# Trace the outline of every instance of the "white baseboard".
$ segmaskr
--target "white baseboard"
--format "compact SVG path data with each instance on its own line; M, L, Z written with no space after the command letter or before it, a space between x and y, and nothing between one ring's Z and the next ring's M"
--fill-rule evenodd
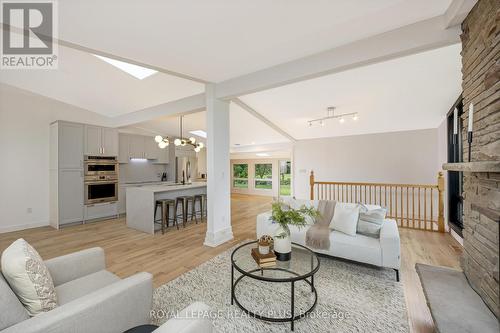
M49 226L49 221L43 221L45 222L25 223L27 224L16 225L4 226L0 226L0 233L5 233L10 232L17 231L34 228Z
M212 232L207 231L204 243L204 245L212 247L216 247L224 243L233 239L232 227L228 227L228 228L220 230L214 233Z

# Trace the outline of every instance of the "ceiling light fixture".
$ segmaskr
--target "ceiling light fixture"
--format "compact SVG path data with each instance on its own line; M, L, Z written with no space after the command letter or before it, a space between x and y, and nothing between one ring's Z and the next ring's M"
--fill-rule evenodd
M340 123L344 123L345 121L345 117L350 116L352 116L352 119L355 120L359 119L358 114L357 112L346 113L342 114L337 114L336 116L335 111L336 107L331 106L327 108L327 115L324 117L311 120L308 121L309 128L310 127L317 123L321 126L325 126L325 121L331 119L336 119L338 118Z
M180 116L180 137L175 139L174 141L174 145L177 146L184 146L189 145L193 146L195 152L200 152L203 147L204 147L204 143L202 142L196 142L196 138L192 137L186 138L183 137L183 116ZM155 135L155 142L157 142L159 147L162 149L166 148L169 145L170 141L168 137L162 137L161 135L157 135L156 137ZM195 132L197 131L192 131Z
M114 59L94 54L94 56L123 71L131 75L140 80L141 80L150 76L157 73L158 71L148 68L121 61Z
M267 153L256 153L256 156L263 157L268 157L271 155Z

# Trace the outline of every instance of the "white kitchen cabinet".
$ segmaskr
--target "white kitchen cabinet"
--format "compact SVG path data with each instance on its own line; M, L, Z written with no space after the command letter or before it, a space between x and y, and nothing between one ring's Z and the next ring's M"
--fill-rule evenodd
M50 124L50 150L49 154L50 158L49 187L49 203L50 225L57 228L64 224L82 221L83 217L84 198L83 175L84 128L84 125L75 123L60 121Z
M129 157L132 158L145 158L145 144L144 137L139 135L130 135L129 138Z
M102 154L106 156L118 156L119 143L118 140L119 140L118 135L118 130L114 128L102 128Z
M58 207L59 225L69 223L82 221L84 212L84 195L83 174L82 170L65 169L63 170L59 170L58 191Z
M157 146L158 152L158 157L156 162L153 163L158 164L168 164L169 162L169 152L170 146L165 147L167 148L162 149Z
M56 148L57 160L57 168L66 169L79 169L83 168L83 152L84 128L82 124L60 122L58 125L58 129L53 129L58 131L57 136L57 142L52 143L59 147Z
M129 134L120 134L119 137L120 141L119 146L119 159L120 163L128 163L130 158L138 158L151 160L156 164L165 164L169 163L169 146L164 149L159 148L158 143L154 142L154 137Z
M85 206L84 211L84 219L85 221L97 219L117 217L118 213L117 202L110 202L108 203L101 203L89 205Z
M118 159L119 163L128 163L129 161L129 135L120 133L119 136L119 148Z
M102 143L102 128L98 126L85 125L85 155L101 155Z
M110 156L118 156L118 132L116 129L96 126L90 125L85 125L85 155Z
M161 152L159 151L161 150L158 145L159 144L155 142L153 137L144 137L144 154L145 158L153 160L157 160L158 159Z

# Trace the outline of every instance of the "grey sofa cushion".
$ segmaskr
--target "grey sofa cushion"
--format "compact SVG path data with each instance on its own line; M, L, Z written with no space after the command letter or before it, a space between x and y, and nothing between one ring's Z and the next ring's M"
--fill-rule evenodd
M60 285L56 287L56 293L57 291L59 305L62 305L86 295L92 292L112 284L115 282L122 280L112 273L105 270L100 271L96 272L68 282Z
M0 271L0 331L6 328L28 319L30 318L26 310L22 304L12 290L4 278Z
M379 206L372 205L368 205L360 204L360 209L359 218L357 226L357 233L360 234L375 238L379 238L380 232L381 227L385 219L386 213L386 209Z

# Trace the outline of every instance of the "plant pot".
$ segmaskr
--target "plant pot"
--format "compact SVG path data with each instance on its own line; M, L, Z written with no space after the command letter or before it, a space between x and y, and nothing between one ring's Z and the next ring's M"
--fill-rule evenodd
M277 260L282 261L287 261L291 259L291 240L289 236L282 238L276 236L282 233L282 229L278 228L275 235L274 240L274 250L276 257Z

